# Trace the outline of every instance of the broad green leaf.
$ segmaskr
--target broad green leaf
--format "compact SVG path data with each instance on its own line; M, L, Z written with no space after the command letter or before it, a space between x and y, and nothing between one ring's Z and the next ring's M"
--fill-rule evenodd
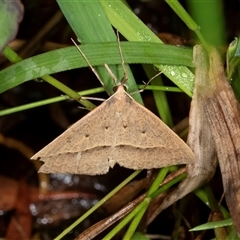
M122 1L112 1L100 0L106 14L111 23L127 40L132 41L137 41L162 43L160 39L134 14L132 12ZM187 94L191 97L194 83L194 76L192 72L188 68L184 66L180 66L162 65L156 63L155 66L157 68L161 71L180 88Z
M86 0L73 1L57 0L58 3L63 13L71 27L75 33L79 41L83 44L91 43L110 42L117 42L116 35L111 25L104 12L99 0L91 1L86 2ZM112 79L103 66L95 67L104 84L104 88L112 95L114 83ZM130 68L127 67L128 77L127 86L129 92L137 92L137 87L134 78L131 72ZM110 68L113 73L120 81L124 74L123 70L121 65L117 66L112 65ZM133 95L135 100L142 104L143 104L141 96L139 93Z
M18 30L19 24L22 20L23 16L23 6L19 0L12 1L8 1L0 0L0 17L1 15L0 22L0 53L4 47L12 40L14 39L17 34Z
M87 66L86 62L78 51L75 46L52 51L29 58L19 62L1 71L0 72L0 93L5 91L25 82L45 75ZM124 57L126 63L146 63L151 64L155 63L172 64L184 64L191 66L192 50L177 47L151 43L138 43L122 42L121 45ZM93 66L101 66L105 63L110 64L120 64L121 60L119 55L117 43L97 43L93 44L86 44L80 47L84 53L88 58L90 62ZM169 57L170 52L173 57Z

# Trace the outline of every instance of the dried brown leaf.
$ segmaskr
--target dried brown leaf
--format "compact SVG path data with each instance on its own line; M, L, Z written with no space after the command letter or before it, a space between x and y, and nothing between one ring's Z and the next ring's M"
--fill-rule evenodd
M28 186L24 180L19 181L18 197L16 200L15 208L15 212L11 218L10 223L7 230L6 236L6 240L11 240L16 239L21 240L30 239L31 235L32 227L32 216L29 207L30 201L30 197L28 189Z
M221 171L224 190L225 194L225 198L236 229L240 237L240 217L239 219L240 211L240 115L239 104L229 83L225 76L224 69L221 59L217 51L213 48L210 54L209 61L210 65L209 74L209 79L205 81L206 86L201 92L202 98L204 102L204 110L209 123L210 129L209 129L212 133L215 141L218 159Z
M196 45L194 53L194 61L196 66L195 75L195 86L193 94L189 119L189 133L187 142L190 147L194 153L195 157L194 163L187 165L188 175L186 179L175 189L169 194L159 206L156 211L153 212L151 216L148 216L148 224L163 210L178 200L182 198L211 179L214 175L217 163L215 144L211 131L209 131L210 127L206 117L205 108L205 103L202 97L202 92L206 86L205 85L209 78L208 73L207 55L203 51L199 51Z

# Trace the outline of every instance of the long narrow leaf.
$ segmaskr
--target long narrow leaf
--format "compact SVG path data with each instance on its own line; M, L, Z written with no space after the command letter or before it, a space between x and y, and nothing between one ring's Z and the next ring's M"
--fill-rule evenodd
M56 50L35 56L17 63L1 71L0 72L0 93L25 82L45 75L87 66L86 62L77 50L76 47L68 47L62 49ZM160 44L146 43L137 43L123 42L121 45L125 60L128 63L147 63L151 64L154 62L166 64L185 64L188 66L192 66L192 51L189 49L185 49L172 46L165 46ZM103 65L104 63L111 64L119 64L121 61L118 50L117 43L98 43L94 44L87 44L81 47L83 51L93 65ZM176 57L173 58L169 58L169 52ZM148 54L144 53L148 52Z

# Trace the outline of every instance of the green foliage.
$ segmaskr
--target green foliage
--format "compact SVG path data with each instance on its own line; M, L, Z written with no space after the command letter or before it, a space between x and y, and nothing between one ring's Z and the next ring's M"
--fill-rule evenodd
M18 31L18 26L22 19L23 15L23 7L20 1L16 0L17 1L8 1L0 0L0 13L1 19L0 24L1 22L0 31L0 53L6 45L15 38Z
M144 25L126 5L121 1L109 1L101 0L92 2L90 1L86 4L85 0L74 1L58 0L58 4L81 45L81 49L98 72L101 77L108 92L112 93L113 82L103 66L106 63L110 65L113 72L120 81L124 71L115 64L121 64L121 60L115 34L112 25L130 42L121 42L121 48L123 52L124 59L126 63L138 63L153 64L155 68L161 71L183 91L190 96L192 95L194 80L194 76L188 67L193 67L191 49L163 45L160 39ZM2 53L14 64L0 72L0 93L1 93L27 81L42 77L46 79L46 75L87 66L86 62L76 48L72 46L49 52L23 60L7 46ZM5 43L10 41L12 37L11 33L16 33L16 24L20 20L20 11L13 15L11 11L6 11L6 6L0 1L0 13L5 13L7 22L1 22L0 33L0 47L5 46ZM166 1L186 24L189 28L195 32L203 45L208 49L208 42L204 39L208 39L208 31L201 32L199 26L182 7L177 0L172 1ZM229 69L228 74L229 78L233 78L232 85L237 96L240 96L239 83L239 59L240 45L237 38L229 55ZM158 188L159 184L162 180L161 176L149 190L148 196L142 204L126 218L120 227L134 218L137 223L141 220L141 211L147 207L151 199L166 189ZM223 36L224 22L222 16L214 7L217 1L210 1L213 3L207 7L209 15L213 17L216 21L211 21L211 28L222 22L221 26L218 30L218 40L219 36ZM161 117L171 126L171 116L164 93L160 93L163 94L155 99L158 105L164 101L164 105L165 110L161 112ZM208 223L196 227L190 231L211 229L224 226L232 225L231 218L220 222ZM197 8L197 1L189 1L189 5L192 10L193 14L198 13L196 18L200 23L204 16L206 8ZM47 81L74 99L78 99L79 95L73 91L69 91L67 86L61 86L56 82ZM133 92L138 89L129 68L128 70L130 78L128 82L128 91ZM99 204L66 230L59 236L55 239L59 239L74 227L92 212ZM33 107L58 101L64 100L64 96L59 98L39 102L30 106ZM207 191L195 192L206 204L209 202ZM16 111L20 111L27 108L19 108L13 111L0 110L0 115L7 114ZM131 239L149 239L142 235L136 232ZM132 235L138 225L133 223L132 230L130 226L128 238ZM142 103L140 94L134 95L136 100ZM163 169L159 176L167 174L168 169ZM114 236L117 231L114 230L109 234ZM161 81L157 80L156 85L162 85ZM221 44L224 40L214 41ZM102 88L93 91L102 91ZM136 217L140 212L140 218ZM233 231L232 236L236 233ZM110 195L114 194L115 190Z

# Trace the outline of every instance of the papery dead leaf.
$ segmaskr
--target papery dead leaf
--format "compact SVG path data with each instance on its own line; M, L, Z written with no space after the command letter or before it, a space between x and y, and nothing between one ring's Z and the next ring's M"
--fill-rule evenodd
M239 219L240 211L240 113L239 104L229 83L225 76L224 69L221 59L216 49L212 48L209 59L210 64L209 75L209 81L206 81L206 87L202 90L201 95L204 100L204 108L209 125L215 141L218 159L221 171L225 197L235 227L240 237L240 217Z
M15 208L15 212L12 216L7 230L6 237L5 235L6 240L10 240L17 239L21 240L30 239L31 235L32 227L32 216L29 207L30 201L30 197L27 183L23 180L22 179L19 183L18 193L18 197L16 200Z
M169 194L159 206L158 209L153 212L151 216L149 214L147 222L148 224L163 210L178 200L182 198L199 187L212 178L215 172L217 163L215 144L211 131L209 131L210 126L207 119L204 107L205 107L205 99L202 98L202 91L207 87L206 84L209 78L208 73L207 55L203 51L199 51L199 46L194 47L194 60L196 68L195 73L195 84L191 106L189 121L189 133L187 142L190 147L194 153L195 157L194 163L187 165L188 177L174 190ZM157 199L152 202L157 201Z

